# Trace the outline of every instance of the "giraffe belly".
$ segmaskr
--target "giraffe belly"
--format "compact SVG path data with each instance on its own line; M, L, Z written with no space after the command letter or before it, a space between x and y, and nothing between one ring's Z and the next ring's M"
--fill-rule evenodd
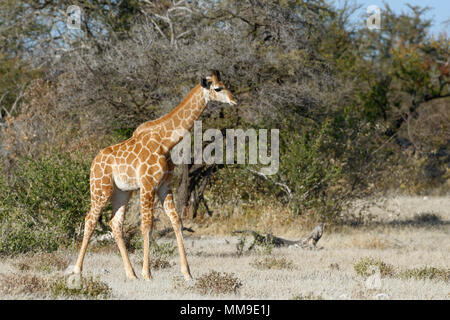
M127 191L136 190L140 188L138 181L136 178L134 178L122 175L114 175L114 180L115 184L120 190Z

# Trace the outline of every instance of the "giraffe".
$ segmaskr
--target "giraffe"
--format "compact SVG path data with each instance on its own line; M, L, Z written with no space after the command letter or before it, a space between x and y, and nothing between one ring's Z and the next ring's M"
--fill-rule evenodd
M177 107L167 114L158 119L145 122L137 127L129 139L101 150L94 159L91 166L90 177L91 208L85 218L84 236L77 260L72 273L81 273L83 262L90 238L104 206L111 200L113 213L112 219L109 223L122 258L127 278L132 279L137 278L129 259L122 234L122 227L125 216L126 206L133 190L140 190L141 229L144 242L143 244L144 254L142 273L142 277L148 281L152 278L149 265L149 237L152 229L154 200L157 195L172 224L176 237L181 265L181 271L187 281L192 279L184 247L182 232L182 223L175 209L170 182L173 173L174 165L170 157L170 151L183 137L191 128L203 111L209 101L217 101L233 105L237 104L230 91L225 88L218 71L213 71L211 76L202 79L188 94Z

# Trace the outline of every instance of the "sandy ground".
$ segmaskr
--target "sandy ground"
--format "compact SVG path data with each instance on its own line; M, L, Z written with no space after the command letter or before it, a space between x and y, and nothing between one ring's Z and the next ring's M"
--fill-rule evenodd
M131 259L139 280L132 281L126 279L121 259L118 250L99 252L88 251L83 273L97 276L111 288L111 299L292 299L297 296L319 297L325 299L450 299L450 283L445 281L404 279L396 277L381 277L379 285L370 286L367 279L356 274L353 265L363 257L374 257L394 266L396 270L425 266L450 269L450 198L410 198L398 197L389 199L384 209L375 208L371 210L375 217L373 225L364 228L346 227L334 232L326 231L318 244L319 250L310 250L294 248L274 248L270 256L277 259L286 258L291 264L291 268L273 269L258 269L252 264L269 256L264 250L248 252L241 256L237 255L236 245L240 239L236 236L184 235L187 254L193 277L197 279L212 270L234 274L242 283L242 287L235 293L215 295L201 293L191 289L196 284L179 285L181 275L177 253L169 259L171 267L152 271L153 281L144 281L140 275L141 254L131 254ZM1 298L6 299L53 298L48 294L42 293L30 294L19 293L15 294L2 294ZM20 272L14 264L14 259L0 260L0 273L6 275ZM70 257L72 264L76 258L76 251L65 251L58 254ZM423 213L434 214L434 219L418 219ZM49 278L52 274L27 271ZM176 244L171 238L158 241ZM298 237L309 232L305 230Z

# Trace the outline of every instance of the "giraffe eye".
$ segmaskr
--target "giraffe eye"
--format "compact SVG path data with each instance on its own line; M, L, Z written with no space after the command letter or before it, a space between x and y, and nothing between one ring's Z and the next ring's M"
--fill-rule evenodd
M218 92L222 91L223 88L219 87L220 88L214 88L215 91Z

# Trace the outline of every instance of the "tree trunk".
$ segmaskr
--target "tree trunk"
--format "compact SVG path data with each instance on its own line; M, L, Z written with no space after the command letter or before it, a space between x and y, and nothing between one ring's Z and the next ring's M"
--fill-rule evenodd
M191 193L189 189L190 184L189 171L189 164L183 164L181 165L182 171L180 183L177 189L176 196L176 210L180 217L183 217L184 209L188 206L190 194Z

